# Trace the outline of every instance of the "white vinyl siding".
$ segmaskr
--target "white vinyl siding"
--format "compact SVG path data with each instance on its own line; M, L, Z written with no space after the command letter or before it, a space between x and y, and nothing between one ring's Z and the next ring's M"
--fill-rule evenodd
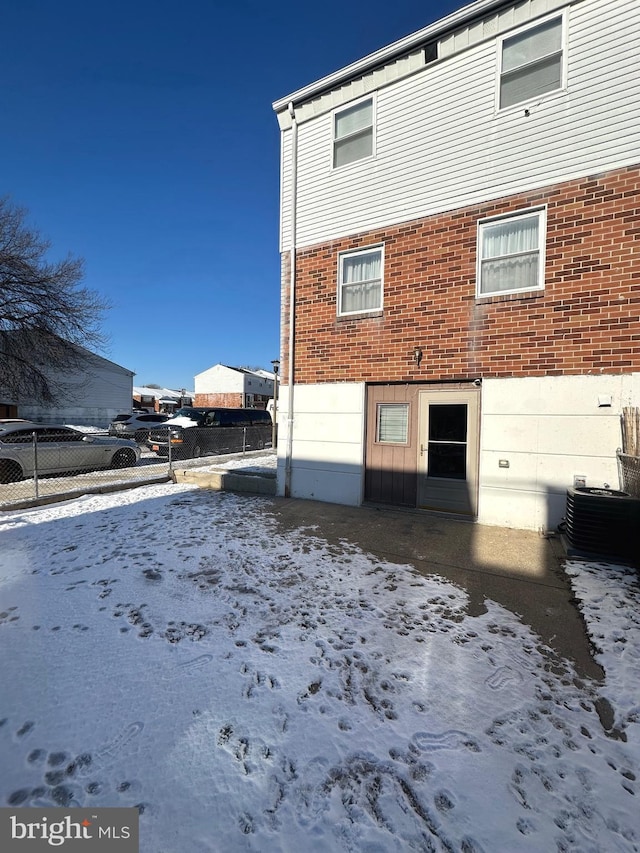
M291 103L295 104L296 120L300 123L352 102L356 98L374 93L382 87L420 71L431 61L447 58L489 39L493 39L554 11L563 9L571 0L512 0L512 4L495 7L494 0L489 0L484 6L491 6L481 18L469 17L466 7L384 48L277 101L273 104L281 131L290 128L293 121L288 109ZM398 49L408 51L397 54Z
M101 426L108 424L118 413L131 411L133 395L133 372L95 354L88 354L86 362L68 373L51 374L51 379L64 387L64 393L52 406L45 406L41 402L30 399L23 399L20 404L20 416L30 420L36 420L42 423L64 423Z
M556 17L508 38L504 38L501 45L501 65L499 107L505 108L559 89L563 86L563 32L562 17Z
M406 445L408 441L409 403L379 403L377 407L377 421L376 442L400 444Z
M544 284L543 277L545 227L545 215L543 210L479 222L478 229L478 250L477 293L478 297L542 289Z
M279 238L281 251L290 249L291 221L292 208L291 204L292 158L292 135L290 131L281 135L280 192L280 217Z
M361 159L369 157L373 154L373 116L374 110L373 99L369 98L365 100L334 113L333 166L337 168Z
M383 253L382 246L362 251L343 253L339 256L338 311L339 315L378 311L382 309L382 295Z
M518 109L496 111L496 77L500 53L497 39L487 40L377 91L375 111L375 157L354 162L346 169L331 169L332 117L330 111L299 125L297 246L308 246L366 230L381 228L596 173L638 163L640 147L640 124L629 105L640 101L640 78L635 51L620 50L620 45L640 43L640 17L637 13L637 0L618 0L613 4L584 0L566 10L566 91L561 98L554 92L539 106L531 105L529 117ZM290 219L286 199L282 246L289 248ZM289 148L290 131L284 132L284 144ZM290 183L284 183L285 192L290 192Z

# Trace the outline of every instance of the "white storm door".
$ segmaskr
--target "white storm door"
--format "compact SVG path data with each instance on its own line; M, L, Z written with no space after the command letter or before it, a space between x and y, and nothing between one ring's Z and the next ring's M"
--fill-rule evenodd
M479 421L479 391L451 390L420 391L418 459L418 506L422 508L471 516L477 516Z

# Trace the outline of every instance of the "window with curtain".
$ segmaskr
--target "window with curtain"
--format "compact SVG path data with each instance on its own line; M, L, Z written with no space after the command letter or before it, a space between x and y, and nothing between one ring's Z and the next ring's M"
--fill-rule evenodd
M538 289L543 288L544 236L545 220L544 209L535 212L516 215L512 217L486 221L479 224L478 243L478 281L477 292L478 296Z
M369 98L334 114L333 143L333 166L336 168L373 155L373 99Z
M408 444L408 425L409 403L379 403L377 406L377 430L376 441L380 442L400 444Z
M382 264L383 252L382 247L360 251L340 254L339 267L339 280L338 311L339 315L381 310L382 306Z
M562 88L563 80L562 17L558 17L503 40L502 44L499 107L502 109Z

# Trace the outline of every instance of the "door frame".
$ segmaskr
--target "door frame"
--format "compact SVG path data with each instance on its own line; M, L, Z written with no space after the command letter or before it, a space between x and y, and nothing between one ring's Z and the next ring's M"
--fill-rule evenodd
M428 389L421 389L418 394L418 417L417 466L418 480L416 506L420 509L477 519L478 507L480 454L480 419L481 388L473 386L450 388L435 387ZM443 404L452 403L465 403L468 408L466 454L466 480L469 492L470 509L457 511L451 509L426 504L422 502L422 484L427 476L428 452L424 449L428 441L427 431L429 405L434 402Z
M481 411L481 380L468 379L448 382L438 381L404 382L377 382L365 383L366 411L363 440L364 469L362 502L376 505L410 509L422 509L418 497L419 457L420 446L419 429L420 394L437 395L451 394L464 395L475 394L478 402L474 449L478 460L474 473L476 481L473 497L477 513L479 483ZM409 405L409 432L406 444L391 444L381 443L376 440L377 409L378 403L405 403ZM442 512L451 517L452 512L424 507L425 512ZM467 514L458 516L469 521L471 515Z

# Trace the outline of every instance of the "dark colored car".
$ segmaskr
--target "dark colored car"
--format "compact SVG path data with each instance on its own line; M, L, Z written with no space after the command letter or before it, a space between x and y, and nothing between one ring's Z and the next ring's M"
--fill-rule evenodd
M261 449L271 446L272 436L272 422L270 414L265 410L199 407L185 407L178 410L172 418L162 425L151 429L147 443L151 450L161 456L168 456L170 446L172 459L196 458L207 455L215 455Z
M26 477L33 476L36 465L39 474L45 475L111 468L123 468L136 465L140 458L140 448L131 440L102 437L82 432L63 425L24 423L0 424L0 483L16 482Z
M126 438L134 438L139 444L144 444L149 434L150 429L159 424L167 421L171 416L167 414L157 413L143 413L135 412L132 414L119 414L110 424L108 430L108 435Z

